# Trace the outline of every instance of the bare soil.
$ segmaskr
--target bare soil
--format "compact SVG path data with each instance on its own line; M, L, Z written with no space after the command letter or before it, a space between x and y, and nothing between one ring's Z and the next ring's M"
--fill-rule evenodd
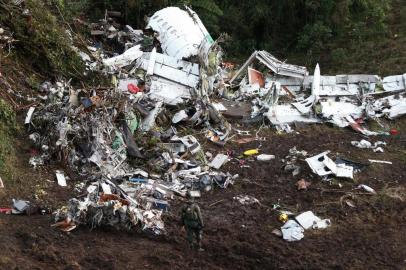
M263 129L259 134L266 141L255 141L241 145L231 141L223 148L204 142L205 149L215 154L219 152L230 152L234 158L221 170L240 174L235 185L223 190L217 188L203 195L199 202L202 208L205 225L203 243L205 252L194 252L189 249L179 225L178 211L183 203L179 200L171 202L171 211L164 216L168 234L161 236L152 236L140 231L119 231L109 228L91 230L83 226L70 233L63 233L50 227L53 221L51 215L14 216L0 214L0 269L406 269L406 118L386 125L400 129L400 136L372 137L371 141L383 140L387 142L384 153L375 153L369 149L359 149L352 146L349 141L365 138L349 129L339 129L323 125L313 125L297 130L300 134L277 134L269 129ZM26 134L22 134L18 141L19 157L17 167L22 169L10 180L6 182L6 188L0 191L0 206L9 207L11 198L27 199L54 208L64 205L73 194L73 183L66 189L59 187L54 178L53 169L64 167L62 163L35 170L27 166L31 149L25 138ZM367 164L367 158L392 161L394 164L372 164L357 174L354 181L338 179L329 184L313 174L303 159L298 163L302 169L298 176L293 177L291 172L284 171L282 161L294 145L299 150L307 150L311 156L330 149L332 157L338 156ZM331 218L332 226L324 230L306 231L303 239L298 242L286 242L270 232L282 225L271 206L278 202L283 208L297 213L310 210L322 218ZM274 154L277 159L267 162L259 162L252 158L244 159L239 158L243 150L259 148L261 153ZM260 205L244 206L232 198L241 194L252 195L260 201ZM354 189L359 183L367 184L377 191L378 195L369 195ZM302 177L313 184L305 191L298 191L294 184ZM345 197L355 204L354 209L344 202ZM72 182L80 180L71 174ZM253 135L257 131L250 126ZM243 168L240 160L244 160ZM249 129L243 126L239 129Z

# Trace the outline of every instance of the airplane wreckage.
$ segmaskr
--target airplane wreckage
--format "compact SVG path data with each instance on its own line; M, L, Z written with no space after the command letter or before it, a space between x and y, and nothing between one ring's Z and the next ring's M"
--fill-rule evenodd
M127 49L121 54L111 55L89 41L87 53L75 48L86 64L88 69L111 77L114 85L111 89L75 89L68 81L46 82L41 85L40 105L29 109L25 122L31 133L29 137L40 150L38 155L30 159L31 166L40 166L57 157L65 159L71 169L88 179L76 189L87 194L79 199L71 199L68 205L58 210L55 216L55 226L67 232L84 223L92 227L107 225L130 228L136 226L158 234L164 232L164 224L161 218L162 213L169 210L168 202L178 196L200 196L200 192L209 190L214 187L225 188L233 183L238 176L220 170L228 156L218 154L210 163L197 138L192 135L179 135L176 126L183 125L202 129L207 140L223 146L234 132L242 132L232 127L224 116L230 102L237 106L243 102L251 104L251 113L245 118L267 120L278 129L290 132L292 123L332 123L340 127L349 127L368 136L387 133L371 131L362 125L365 120L383 117L393 119L406 113L406 74L381 78L376 75L347 75L323 76L318 65L311 76L305 67L288 64L279 60L266 51L255 51L236 73L223 63L220 43L213 39L195 12L189 8L168 7L157 12L148 19L147 31L134 29L130 26L117 26L110 17L90 26L94 38L105 39L119 43ZM159 142L153 152L139 148L133 134L152 134ZM134 165L134 160L145 161L160 168L160 172L147 172ZM169 111L173 112L169 125L156 129L161 114ZM333 166L330 173L348 175L346 166ZM58 183L66 184L63 173L58 171ZM317 171L318 161L309 160L313 170Z

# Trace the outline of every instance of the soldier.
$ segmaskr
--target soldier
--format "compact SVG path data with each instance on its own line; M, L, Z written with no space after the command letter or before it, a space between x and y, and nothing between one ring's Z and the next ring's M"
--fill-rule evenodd
M189 198L187 202L182 209L181 216L181 221L183 226L186 230L187 234L187 239L191 248L196 249L199 251L204 251L201 246L202 232L203 226L203 222L201 213L200 208L197 203L194 202L192 198Z

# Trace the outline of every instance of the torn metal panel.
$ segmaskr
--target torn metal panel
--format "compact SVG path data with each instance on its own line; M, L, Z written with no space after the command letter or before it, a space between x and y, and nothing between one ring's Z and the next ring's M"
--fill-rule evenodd
M342 163L341 164L337 164L326 155L330 152L328 151L322 153L312 157L306 159L306 161L314 173L318 174L320 176L325 176L333 174L339 177L349 178L353 179L353 173L354 169L352 166L348 166Z
M320 76L320 90L319 92L320 96L353 96L360 95L366 93L374 93L377 85L380 81L380 77L376 75L337 75L335 76ZM312 85L314 80L314 76L306 76L303 82L303 87L308 89Z
M214 43L203 24L195 13L189 9L186 11L176 7L167 7L155 13L149 20L147 28L151 28L158 33L158 40L160 41L162 49L164 53L177 59L182 59L197 55L199 52L199 48L204 42Z
M154 53L145 53L137 62L138 67L151 73L155 76L161 77L174 82L193 88L197 87L200 80L199 75L199 65L192 63L186 61L178 60L172 57L158 53L152 54ZM153 61L154 65L151 67Z
M148 94L151 98L156 100L160 100L169 105L176 105L185 102L191 98L190 88L174 82L161 78L156 77L151 79L151 83L150 90Z
M348 178L353 179L354 168L352 166L348 166L344 164L337 164L336 167L336 176L339 177L344 178Z
M162 105L163 107L163 102L161 101L155 105L155 107L143 121L140 127L141 130L143 131L147 131L151 130L154 126L155 125L155 121L158 115L161 110Z
M141 45L137 45L129 49L122 54L111 58L105 59L103 60L103 64L108 67L115 69L121 68L129 65L134 61L140 57L141 57L143 53L141 50Z
M382 81L382 85L385 91L387 92L402 91L406 90L406 73L402 75L396 75L392 76L384 77Z
M306 67L288 64L279 60L269 53L265 51L255 51L244 64L237 72L230 81L231 84L244 73L247 68L256 60L257 60L263 64L268 68L275 74L283 76L299 78L303 78L308 75L308 71L307 71Z
M312 123L318 123L322 121L317 118L312 116L303 116L297 109L292 106L288 104L283 104L285 105L280 105L272 106L267 113L263 114L269 119L272 124L277 125L281 124L297 122Z
M316 96L314 95L312 95L307 98L301 101L299 101L291 104L299 111L299 112L303 114L307 114L311 112L313 105L316 100Z
M327 151L306 159L306 161L314 173L320 176L324 176L329 175L334 173L326 164L326 163L331 166L334 162L326 155L330 152L328 151ZM328 161L325 163L326 159Z
M284 91L290 96L294 96L302 90L304 86L304 79L307 77L303 78L288 77L282 76L270 76L268 78L279 83ZM282 90L281 94L285 94Z
M314 214L312 211L306 211L308 212L304 212L294 218L305 230L312 228L313 224L318 222L322 220Z

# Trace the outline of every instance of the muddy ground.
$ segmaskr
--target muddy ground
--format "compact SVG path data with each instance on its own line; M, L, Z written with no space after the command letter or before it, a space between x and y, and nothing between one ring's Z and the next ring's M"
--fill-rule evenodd
M49 227L53 221L51 215L14 216L0 214L0 269L7 269L406 269L406 118L398 121L387 123L387 127L397 127L401 132L399 136L373 137L372 141L383 140L388 142L384 153L375 153L369 149L359 149L351 146L350 141L365 138L349 129L340 129L323 125L313 125L297 130L298 134L277 134L269 129L263 129L259 134L266 141L255 141L241 145L231 141L223 148L204 142L205 150L213 153L230 152L234 158L224 166L223 170L240 175L234 186L221 190L217 188L203 195L199 202L202 208L205 225L203 243L205 251L199 253L189 250L179 225L178 211L183 202L177 201L171 202L171 212L165 215L167 234L162 236L153 236L137 231L124 232L109 228L91 230L83 226L68 234ZM32 151L23 133L18 144L20 155L17 164L21 169L0 193L0 206L9 206L11 198L29 199L53 208L64 204L73 194L71 181L68 190L57 186L52 171L64 165L59 164L36 170L28 168L28 159ZM383 164L372 164L356 175L354 181L339 179L330 183L324 182L312 173L304 161L298 161L302 168L301 172L297 177L283 170L282 160L294 145L299 150L307 150L311 156L330 149L332 157L338 156L365 163L368 158L393 161L393 165ZM271 209L278 202L284 209L296 212L311 210L322 218L330 218L333 224L329 229L305 232L305 236L300 242L286 242L271 233L273 229L281 227L277 212ZM275 154L276 159L268 162L260 162L246 158L242 168L239 157L244 149L259 148L261 153ZM259 205L243 206L232 198L241 194L252 195L260 201ZM379 193L373 196L353 189L359 183L370 185ZM294 184L302 177L313 184L305 191L298 191ZM351 207L344 202L349 198L355 207ZM79 178L71 175L73 182Z

